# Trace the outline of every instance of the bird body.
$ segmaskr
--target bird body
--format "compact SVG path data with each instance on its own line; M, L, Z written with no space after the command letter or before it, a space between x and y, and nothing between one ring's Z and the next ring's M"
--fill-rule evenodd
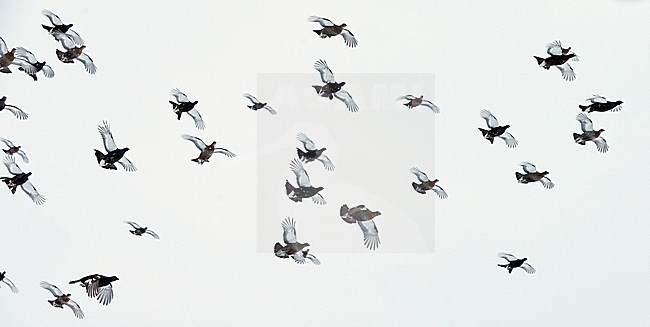
M319 96L328 98L331 100L335 97L341 101L344 102L349 111L353 112L357 112L359 109L357 105L350 94L341 88L347 83L343 82L337 83L332 72L324 59L320 59L314 64L314 68L319 72L322 81L325 85L312 85Z
M421 194L426 194L426 192L430 190L437 194L441 199L447 198L448 194L437 184L439 180L435 178L432 182L426 174L417 168L413 166L409 171L417 177L420 183L412 182L412 186L415 191Z
M502 252L497 255L509 262L506 264L498 264L499 267L507 268L509 275L513 269L517 268L521 268L529 274L534 274L536 271L531 265L524 262L528 260L525 258L519 259L512 255L507 253Z
M84 318L84 314L80 307L75 301L71 300L71 294L65 294L57 287L45 281L40 283L41 287L51 292L56 299L47 301L54 307L63 308L64 305L70 307L77 318L82 319Z
M117 168L115 164L118 163L128 172L134 172L138 170L129 159L125 157L125 153L130 150L128 147L122 149L118 148L113 137L108 121L103 121L103 125L98 125L98 131L102 137L104 147L107 153L105 154L95 148L95 156L100 167L110 170L116 170Z
M358 42L352 33L346 28L347 24L344 23L339 25L335 24L330 20L326 18L315 16L311 16L307 19L311 22L316 22L320 24L322 28L317 30L313 30L316 34L322 38L329 38L334 36L341 35L343 38L346 45L353 48L357 46Z
M201 130L205 129L205 124L199 112L195 107L198 103L198 101L190 101L186 94L181 91L177 88L175 88L170 91L170 93L176 100L176 102L170 100L169 102L172 106L173 111L176 115L178 120L180 120L183 113L187 113L194 121L197 128Z
M73 47L68 49L64 52L57 49L56 52L57 57L61 62L66 63L74 63L74 60L77 60L83 63L86 71L91 74L95 74L97 72L97 68L94 62L90 56L83 52L86 47L83 45L79 47Z
M276 257L283 258L282 259L292 257L297 264L304 264L308 258L314 265L320 265L321 263L313 254L309 254L310 248L310 243L299 243L297 240L295 224L295 220L289 216L283 221L281 225L283 229L283 240L286 245L276 242L274 246L274 253Z
M45 203L45 197L38 192L29 179L32 174L31 172L25 174L16 163L12 156L6 156L3 162L7 168L9 172L14 176L10 177L1 177L0 181L4 182L14 195L18 186L30 197L35 204L40 205Z
M580 123L583 134L573 133L574 140L577 144L584 145L589 141L593 142L596 146L598 151L602 153L606 153L608 151L609 147L605 139L600 136L606 130L602 129L598 130L594 130L592 121L583 113L579 113L576 118Z
M511 148L515 148L518 144L517 140L515 139L513 135L506 131L511 125L500 126L495 116L488 110L481 110L480 116L485 119L489 130L478 128L482 134L484 138L488 140L492 145L496 137L503 139L507 146Z
M371 250L376 250L380 244L380 240L378 234L378 230L373 220L373 219L382 213L378 211L372 211L366 208L365 205L360 205L356 206L351 209L345 204L340 207L340 218L347 223L352 224L356 223L362 231L364 236L364 245Z
M231 158L236 156L234 153L224 148L216 147L216 141L213 141L210 145L206 145L200 138L194 136L183 134L181 137L186 140L191 141L201 152L197 158L191 160L201 165L204 163L209 161L213 154L218 153L223 154Z
M41 62L38 61L33 53L19 46L16 50L16 63L20 66L18 70L25 72L29 76L35 81L39 80L37 79L37 73L42 71L46 78L51 78L54 76L54 72L51 67L47 65L45 61Z
M558 40L553 43L547 45L547 52L550 56L546 58L542 58L537 56L534 56L539 66L547 70L554 66L560 70L563 78L567 81L573 81L576 77L576 75L572 68L567 61L571 59L577 62L577 56L570 48L566 49L562 48Z
M582 111L587 113L596 112L605 112L610 111L615 112L621 110L622 108L623 101L618 100L616 101L608 101L605 97L595 94L591 97L586 100L592 102L588 105L579 105L579 107Z
M74 24L64 24L57 14L55 14L49 10L45 9L41 13L48 18L53 26L41 25L48 33L58 40L65 38L71 44L83 45L84 42L82 38L73 30L71 28Z
M285 182L285 187L286 193L290 200L297 202L302 202L302 199L311 198L314 203L322 205L327 203L322 195L318 194L325 188L321 187L315 187L311 185L309 177L300 160L294 158L290 164L290 168L296 177L298 187L294 187L287 179Z
M159 236L154 232L147 227L143 227L141 226L137 223L132 221L124 221L131 226L135 229L128 232L136 236L141 236L145 234L146 234L150 235L156 239L159 239Z
M397 101L403 100L407 100L409 101L403 104L406 108L411 109L421 106L428 108L435 113L440 113L440 108L428 100L424 99L424 96L417 97L410 95L405 95L397 98Z
M114 295L113 293L112 282L119 280L119 278L115 276L110 276L110 277L98 274L92 274L84 277L78 280L70 281L69 284L73 284L78 283L85 288L88 296L92 298L97 298L100 303L104 305L108 305L112 300Z
M312 162L316 160L320 161L324 166L326 170L331 171L335 170L335 166L327 156L322 153L327 149L325 148L317 149L313 141L305 134L301 132L296 137L303 145L305 151L299 148L297 150L298 158L302 161L306 163Z
M276 115L277 111L275 110L266 103L263 103L259 101L256 97L250 94L244 92L243 96L250 100L252 103L252 105L248 106L247 107L252 110L256 111L262 109L269 111L272 115Z
M535 165L528 162L523 162L520 164L525 172L525 175L518 172L515 173L516 178L519 183L526 184L538 181L542 183L545 188L550 189L554 188L554 184L546 175L550 174L548 171L540 172L537 171Z
M7 285L14 294L18 293L18 290L14 283L6 277L6 271L2 271L4 272L0 273L0 282L1 282Z

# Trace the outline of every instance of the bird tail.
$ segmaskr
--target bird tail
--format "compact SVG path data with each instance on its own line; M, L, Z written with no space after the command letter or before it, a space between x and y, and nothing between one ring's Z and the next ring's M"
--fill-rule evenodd
M10 69L8 68L10 67L2 67L4 68L0 69L0 72L5 73L12 73Z
M544 59L540 57L535 56L533 57L537 60L537 64L540 66L542 66L542 64L543 64L545 60Z
M46 25L41 24L42 27L49 32L54 28Z
M297 148L297 153L300 160L303 160L305 156L306 152L302 151L301 149Z
M316 34L320 36L322 32L322 30L313 30Z
M494 137L488 135L489 131L481 128L478 128L481 132L484 138L488 140L493 144L494 140Z
M2 149L4 150L2 151L6 154L7 154L10 152L7 150Z
M105 159L105 155L100 151L99 150L95 150L95 154L98 164L102 162L101 161Z
M277 253L282 247L282 245L278 242L276 242L274 246L274 253Z
M316 85L311 86L314 87L317 93L317 94L321 94L322 92L323 87Z
M583 112L587 111L590 107L589 105L579 105L579 107Z
M426 192L422 190L421 190L420 186L422 185L414 182L412 182L412 186L415 191L421 194L425 194Z
M507 268L508 265L506 264L498 264L499 267Z
M203 161L208 161L206 160L202 160L199 158L194 158L196 159L191 159L191 161L196 162L201 165L205 162Z
M586 144L584 139L583 139L581 134L573 133L573 136L574 140L577 144L584 145Z
M65 62L66 62L65 57L65 52L61 51L57 49L56 52L57 57L60 61Z

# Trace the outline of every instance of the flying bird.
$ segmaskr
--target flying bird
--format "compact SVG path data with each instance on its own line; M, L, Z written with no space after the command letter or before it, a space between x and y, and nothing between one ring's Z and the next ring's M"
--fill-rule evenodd
M409 171L416 176L420 183L420 184L412 182L412 186L415 191L421 194L426 194L426 192L430 190L437 194L439 198L444 199L448 197L448 194L437 184L439 180L437 179L431 181L426 174L417 168L413 166Z
M324 84L323 86L313 85L316 91L319 96L328 98L331 100L335 97L345 103L346 107L352 112L357 112L359 109L349 93L341 88L346 84L345 82L337 83L332 72L328 66L325 60L319 59L314 65L314 67L320 74L321 79Z
M129 159L125 157L125 153L130 150L128 147L121 149L117 147L112 134L109 123L107 121L103 121L103 125L98 125L98 130L103 140L104 147L107 153L105 154L95 148L95 155L98 163L102 168L112 170L117 170L115 163L119 163L127 172L136 172L136 168Z
M554 188L554 183L545 175L548 175L548 171L541 172L537 172L535 165L529 162L523 162L519 164L521 165L526 174L522 174L518 172L515 173L516 178L519 183L525 184L538 181L542 183L545 188L550 189Z
M492 145L495 137L503 139L509 148L513 148L517 147L518 143L512 134L506 131L511 125L500 126L495 116L493 116L491 112L487 110L481 110L480 116L485 119L487 125L490 129L489 130L478 128L482 134L484 138L488 140Z
M184 92L182 92L177 88L170 90L170 94L175 97L175 98L178 103L171 101L168 102L173 105L172 106L174 112L177 116L180 121L182 113L187 113L194 121L197 128L201 130L205 129L205 124L200 114L195 107L198 101L190 101Z
M236 156L234 153L224 148L220 148L216 147L216 141L213 141L210 145L206 145L200 138L194 136L183 134L182 137L184 139L192 142L201 152L197 158L191 160L201 165L205 162L208 162L212 155L216 153L223 154L231 158Z
M29 163L29 160L23 150L21 150L21 146L15 146L11 141L4 138L0 137L0 142L2 142L6 144L9 148L10 149L4 150L3 148L3 152L8 155L13 156L14 154L18 154L22 158L23 162L28 163Z
M84 314L79 305L74 301L70 299L71 294L65 294L57 287L43 280L40 284L41 287L51 292L55 299L47 301L54 307L59 308L63 308L63 304L69 307L73 310L75 316L80 319L84 319Z
M512 255L504 252L500 252L497 257L503 258L509 262L506 264L498 264L499 267L507 268L509 274L513 269L517 268L521 268L529 274L534 274L536 271L531 265L525 262L528 258L519 259Z
M252 110L256 111L260 109L264 109L268 111L273 115L277 115L277 111L275 110L266 103L261 103L257 98L250 94L246 93L242 95L251 101L253 105L247 107L251 109Z
M13 177L0 177L0 181L4 182L11 191L12 194L15 194L18 186L30 197L35 204L40 205L45 204L45 197L39 193L33 185L29 180L29 178L32 174L31 172L27 173L24 173L15 162L13 156L6 156L3 162Z
M308 258L314 265L320 265L321 263L313 254L309 254L310 243L299 243L297 240L295 225L295 220L289 216L282 222L283 234L283 240L286 245L283 245L278 242L275 243L274 250L275 255L280 258L288 258L290 257L294 259L297 264L304 264Z
M562 41L556 40L546 45L548 46L547 47L547 54L553 56L558 56L574 54L575 56L571 58L572 61L577 62L580 60L578 56L571 50L571 47L567 48L563 48L561 42Z
M7 98L8 97L4 96L0 99L0 112L1 112L6 109L7 110L13 114L17 118L21 120L27 119L28 118L28 114L24 112L24 111L17 107L12 105L6 104L6 100Z
M343 38L346 45L352 48L356 47L358 43L356 39L352 33L346 28L348 26L344 23L340 25L336 25L329 19L316 16L308 16L308 21L312 22L316 22L320 24L323 28L319 30L312 30L322 38L329 38L333 36L341 35Z
M551 55L550 57L544 58L534 56L539 66L547 70L551 67L554 66L559 69L561 73L563 78L567 81L573 81L576 77L576 75L572 68L567 61L573 58L577 55L571 51L571 53L556 55ZM546 51L551 51L548 47Z
M321 205L327 204L323 196L318 193L323 190L323 187L314 187L311 185L309 177L300 160L296 159L293 159L289 167L296 176L298 187L294 187L286 179L285 185L286 193L289 198L290 199L295 202L302 202L302 199L311 198L314 203Z
M65 37L71 41L71 42L80 46L84 44L83 39L73 30L71 28L74 24L64 24L60 18L55 14L49 10L45 9L41 13L46 16L54 26L48 26L42 24L42 27L49 32L49 34L57 38Z
M112 285L112 282L119 280L119 278L115 276L108 277L98 274L92 274L84 277L78 280L70 281L69 284L81 283L79 284L86 289L87 295L91 298L97 298L100 303L104 305L108 305L112 300L114 296Z
M321 162L324 166L327 171L334 171L335 167L329 158L322 153L327 149L325 148L317 149L311 139L308 138L307 135L301 132L302 133L297 134L297 139L304 145L305 151L298 148L297 147L297 151L299 159L306 163L311 162L317 160Z
M609 147L605 139L600 136L605 130L604 129L600 129L597 131L594 130L592 121L583 113L579 113L576 118L580 123L583 133L581 134L573 133L574 140L577 144L584 145L589 141L591 141L596 144L597 150L602 153L606 153L608 151Z
M18 47L15 54L16 58L14 61L19 63L19 70L25 72L29 76L35 81L38 81L37 74L39 72L43 72L44 76L51 79L55 75L53 70L45 61L41 62L38 61L33 53L21 47Z
M6 284L10 289L15 294L19 292L17 288L12 281L8 279L5 275L6 275L6 271L2 271L4 272L0 273L0 281Z
M440 109L434 104L430 101L429 100L425 100L422 94L420 97L416 97L412 95L404 95L396 99L396 101L407 100L409 101L403 105L407 107L407 108L412 109L416 107L421 106L431 109L434 113L440 113Z
M91 74L95 74L97 72L97 68L90 56L83 52L86 47L87 46L83 45L78 47L67 48L65 52L61 51L57 49L56 51L57 57L61 62L66 63L74 63L74 60L77 60L83 63L86 71Z
M610 111L615 112L621 110L622 108L623 101L618 100L616 101L608 101L605 97L596 94L585 100L591 102L589 105L579 105L579 107L583 112L590 113L595 111L598 112L603 112Z
M380 244L380 240L378 234L378 230L373 220L371 220L382 213L378 211L372 211L366 208L365 205L359 205L351 209L345 204L340 207L340 215L343 220L348 223L351 224L357 223L364 235L364 245L371 250L376 250Z
M12 48L12 50L8 50L5 42L0 36L0 72L8 74L12 72L9 67L11 64L16 65L30 73L34 73L35 69L21 60L16 58L17 54L17 48Z
M126 221L124 222L130 225L130 226L134 228L134 230L130 230L129 232L134 235L138 236L142 236L143 234L147 234L152 236L153 238L158 239L159 239L159 237L156 233L151 230L148 229L148 227L141 227L138 223L131 221Z

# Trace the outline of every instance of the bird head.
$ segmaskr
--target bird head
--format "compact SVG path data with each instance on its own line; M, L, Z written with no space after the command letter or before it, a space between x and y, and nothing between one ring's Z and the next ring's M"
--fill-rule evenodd
M113 276L109 278L110 280L115 281L119 280L119 278L117 276Z
M506 129L510 127L510 125L506 125L502 127L504 127L504 129Z
M614 102L614 103L618 105L624 104L622 103L624 102L619 100Z
M123 149L124 151L125 152L130 150L131 149L127 147Z
M198 104L198 100L196 101L194 101L193 104L194 105Z
M423 99L423 95L422 94L419 98L421 101Z
M521 258L522 262L527 260L527 258L522 258L522 260Z
M599 134L605 131L604 129L600 129L598 132Z
M32 175L32 172L28 172L30 173L26 173L26 177L27 175L28 177Z
M343 87L346 83L347 82L342 82L338 83L339 88L340 87Z
M346 25L348 24L344 23L339 26L344 28L348 26Z
M540 173L544 176L550 173L547 171L545 171Z
M437 183L439 180L438 179L434 179L433 182L433 183Z
M5 101L7 99L6 96L2 96L4 97L0 98L0 101Z

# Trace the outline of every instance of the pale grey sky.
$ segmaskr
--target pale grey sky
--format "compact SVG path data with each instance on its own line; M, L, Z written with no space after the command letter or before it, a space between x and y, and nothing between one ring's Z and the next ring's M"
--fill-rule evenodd
M649 3L638 1L581 1L548 3L509 1L494 3L467 1L352 2L335 0L317 3L293 1L183 1L106 2L56 1L7 2L2 8L0 34L10 47L23 46L53 66L57 76L35 82L18 72L0 76L0 92L31 115L25 122L0 113L0 135L22 145L32 163L19 163L48 202L37 207L21 192L0 191L0 267L21 291L15 296L5 286L0 289L0 325L5 326L498 326L516 324L531 326L647 326L650 298L648 252L650 248L647 193L648 174L639 166L650 158L646 139L650 49L647 42ZM242 92L260 95L258 73L310 74L318 82L313 62L325 58L336 74L417 73L436 75L434 100L443 111L435 117L435 171L428 169L417 138L409 148L387 148L374 160L353 163L344 157L345 135L318 127L302 131L330 150L338 171L328 173L314 163L307 168L326 188L327 207L304 202L294 212L257 218L258 125L289 113L277 105L278 117L248 110ZM398 212L380 198L341 188L347 161L360 170L370 166L397 189L416 180L407 170L415 165L439 180L450 196L445 200L404 189L392 202L406 206L426 200L435 212L435 253L393 253L391 243L419 233L392 215L376 217L382 244L376 254L364 249L359 227L344 225L337 213L342 198L352 205L365 202L373 210ZM273 240L281 241L280 221L290 214L297 220L298 240L310 242L322 265L300 265L258 251L258 218L273 221ZM89 76L79 63L68 65L58 62L53 51L60 45L39 26L49 21L39 12L47 7L80 33L99 70ZM579 130L577 105L593 93L625 101L622 112L589 114L610 145L608 154L597 153L594 145L577 146L570 135ZM109 120L118 146L128 146L137 174L99 169L92 152L103 147L96 125ZM565 82L556 69L546 71L536 66L533 55L545 55L545 44L558 38L582 57L574 66L577 80ZM118 276L113 302L106 308L67 281L93 273ZM207 127L200 132L186 116L179 123L170 110L168 91L176 86L196 100ZM319 26L305 19L312 14L347 23L359 42L358 48L347 48L340 37L322 41L311 31ZM519 147L510 150L498 140L491 146L479 133L481 109L489 109L518 139ZM236 158L217 157L202 167L190 161L198 151L179 135L187 133L220 144L237 154ZM87 316L80 321L69 311L49 307L50 293L37 285L43 279L72 294ZM548 191L538 184L518 185L513 177L523 159L549 171L556 188ZM408 135L417 124L433 119L431 111L408 111L396 103L389 109L415 119L375 133ZM500 250L528 259L538 273L508 272L496 266ZM358 115L334 106L331 113L367 128L370 109L360 101ZM162 239L132 237L122 220L134 220L155 230ZM319 252L319 245L350 236L355 249L345 253ZM342 233L328 236L318 228L326 218L338 223ZM297 128L286 125L287 149L295 148ZM282 158L282 179L290 177L289 158ZM393 158L394 165L381 165L381 158Z

